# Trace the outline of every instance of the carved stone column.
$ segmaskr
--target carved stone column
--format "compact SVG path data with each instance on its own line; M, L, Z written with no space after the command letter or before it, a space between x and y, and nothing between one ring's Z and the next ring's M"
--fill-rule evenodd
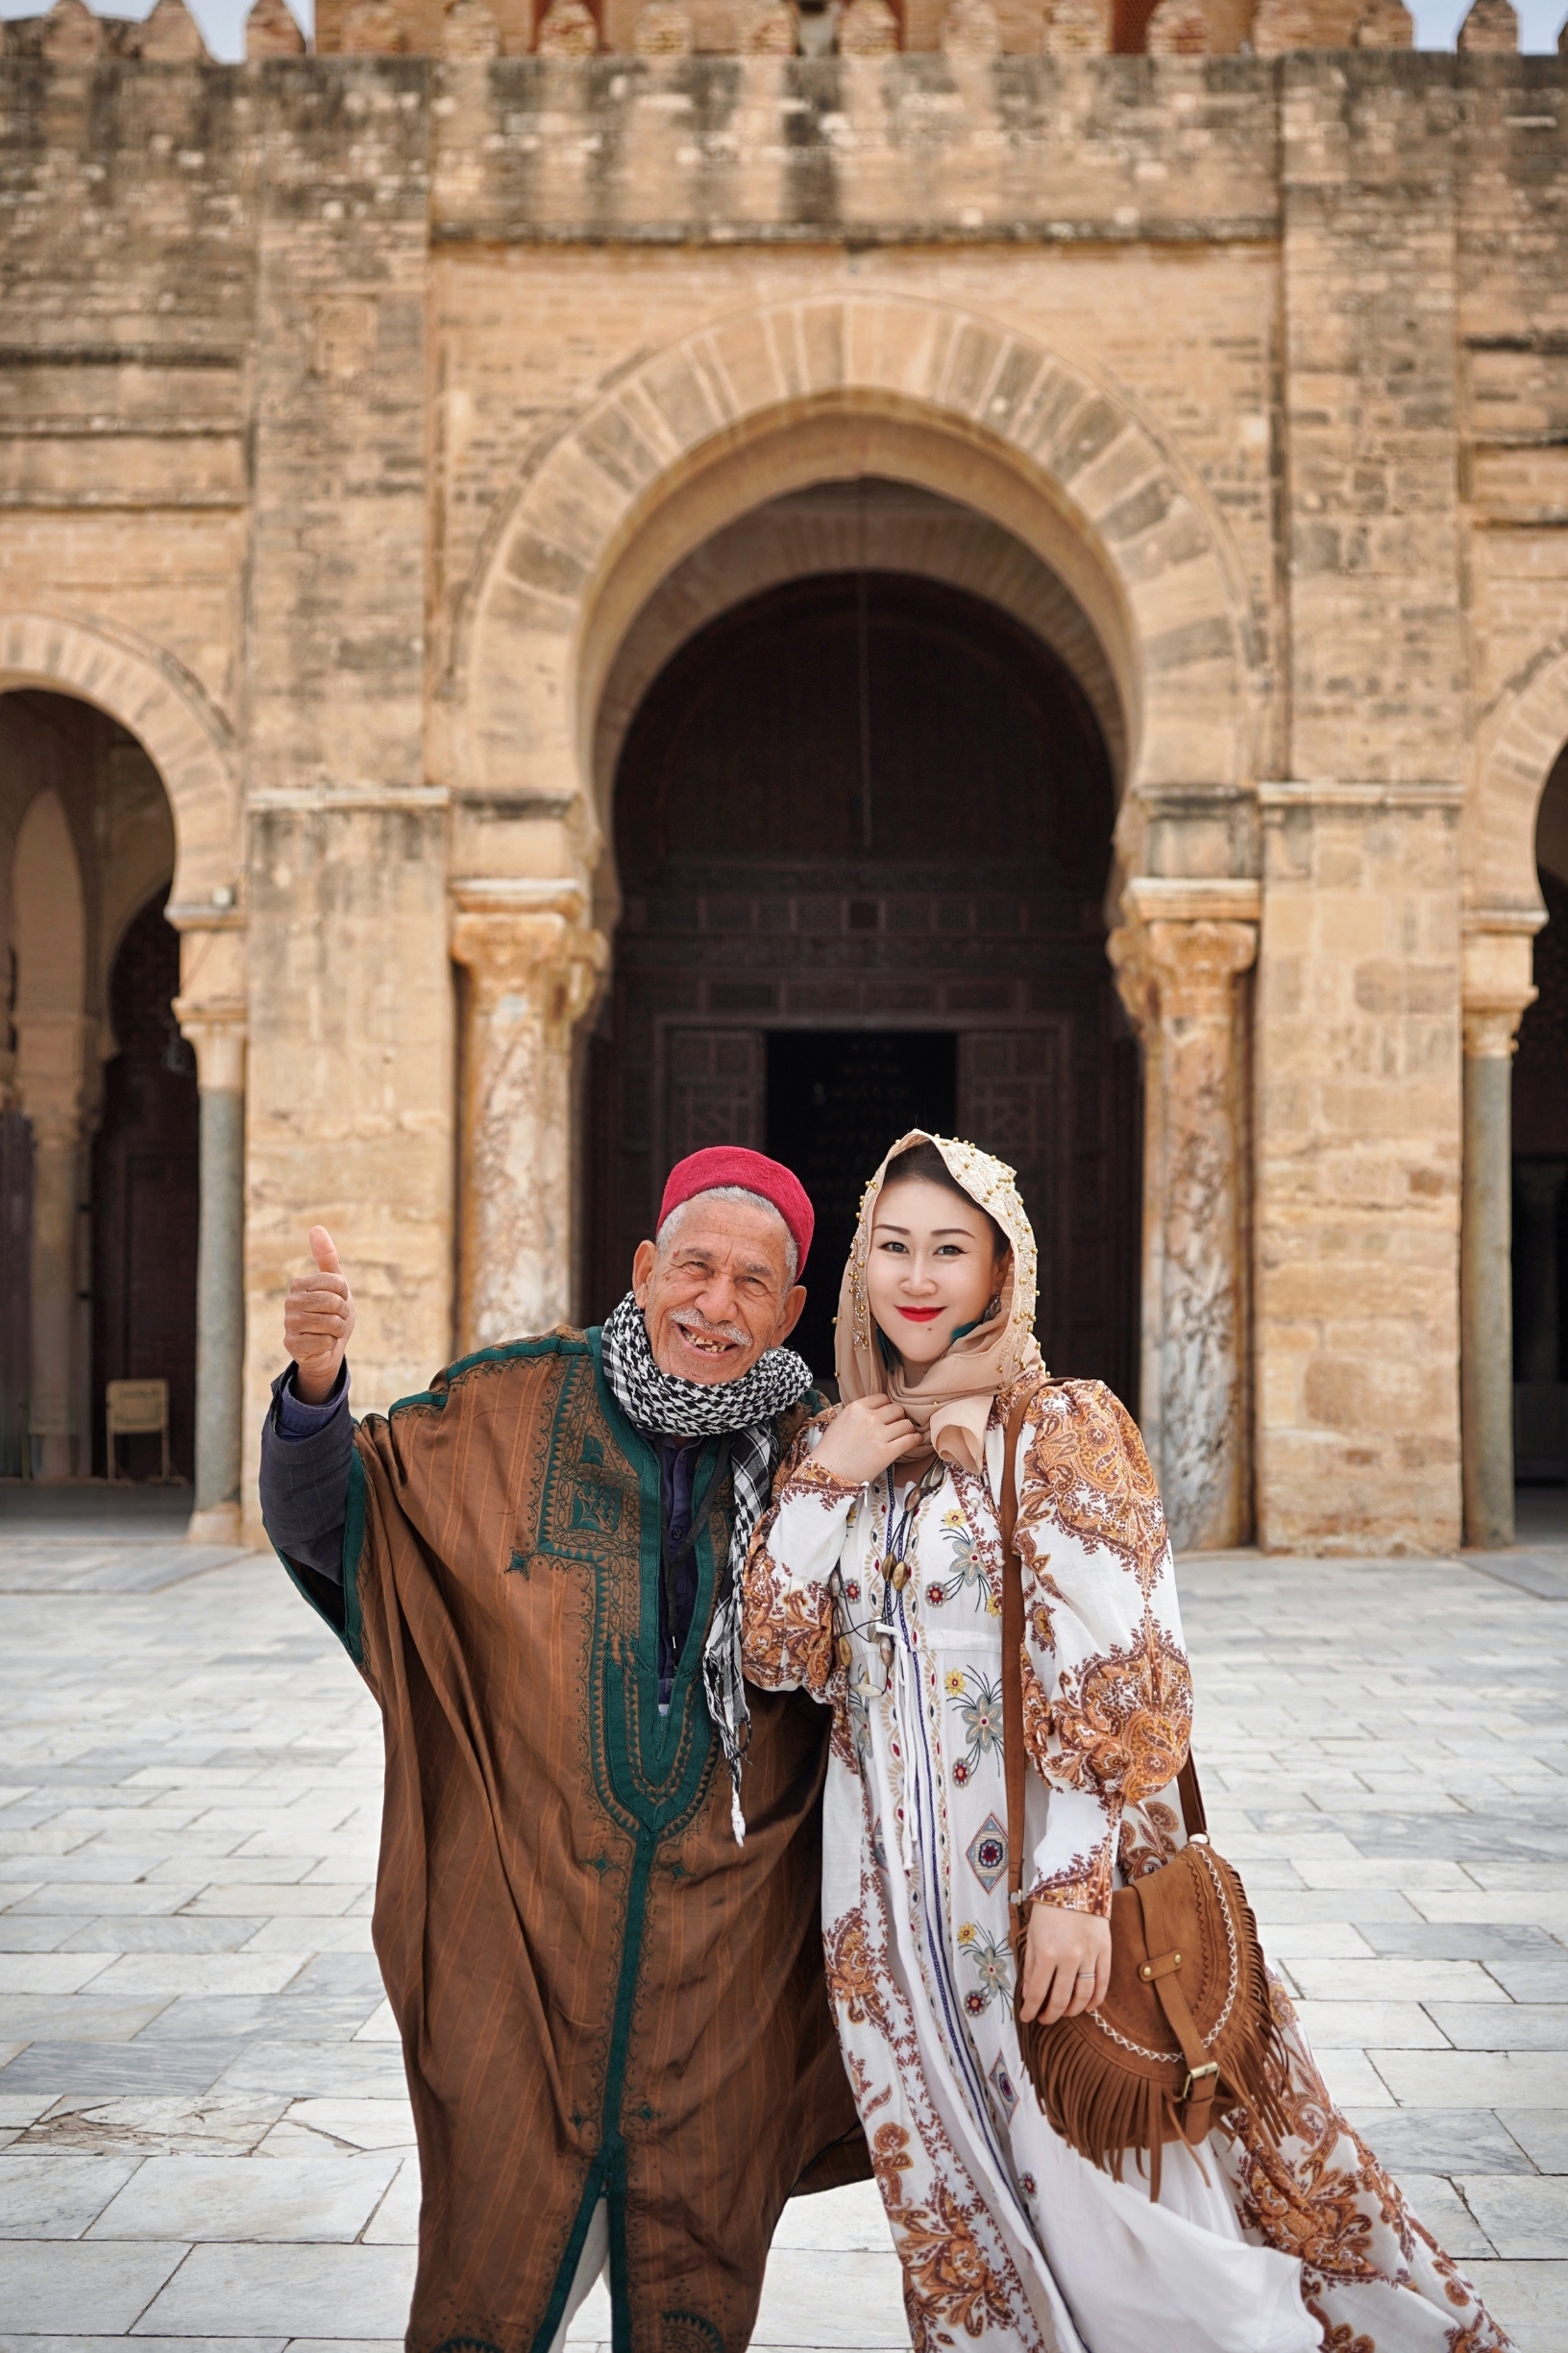
M239 916L233 914L200 925L182 922L182 993L172 1009L198 1058L200 1173L197 1297L195 1497L187 1535L195 1542L239 1541L244 1347L244 1107L246 1027L244 936Z
M78 1209L83 1131L82 1101L86 1026L79 1013L18 1007L16 1090L20 1107L30 1121L34 1147L34 1187L31 1264L31 1350L28 1428L33 1441L33 1473L42 1481L61 1482L90 1467L90 1434L76 1427L73 1403L77 1390Z
M1531 979L1531 935L1536 918L1530 917L1507 928L1468 928L1464 942L1463 1027L1463 1155L1460 1246L1460 1407L1464 1532L1467 1545L1490 1550L1510 1545L1515 1535L1512 1407L1511 1231L1511 1066L1521 1017L1537 993Z
M1237 1048L1237 980L1257 957L1257 884L1139 879L1129 884L1123 898L1129 920L1109 944L1122 997L1144 1041L1146 1095L1141 1420L1176 1545L1187 1549L1223 1547L1244 1540L1250 1516L1247 1416L1245 1072Z
M44 1101L24 1087L23 1102L31 1122L35 1149L31 1287L31 1392L29 1413L36 1477L48 1482L66 1481L89 1459L87 1434L74 1430L72 1409L77 1281L77 1211L81 1137L80 1118L74 1103Z
M573 1042L575 1026L591 1003L608 953L605 939L587 924L588 893L575 881L506 878L453 881L453 955L468 975L461 1132L459 1324L461 1346L470 1351L547 1330L570 1313L573 1265L574 1194L572 1161Z

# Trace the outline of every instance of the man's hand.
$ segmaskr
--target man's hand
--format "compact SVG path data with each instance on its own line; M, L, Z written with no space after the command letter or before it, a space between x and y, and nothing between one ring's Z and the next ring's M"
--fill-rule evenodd
M868 1483L896 1459L921 1446L921 1434L900 1407L881 1393L875 1393L847 1405L828 1428L810 1459L856 1485Z
M309 1243L315 1264L312 1272L292 1281L284 1303L284 1343L297 1367L293 1391L304 1404L323 1404L335 1385L355 1325L355 1308L331 1238L322 1225L310 1229Z
M1099 2006L1109 1990L1112 1946L1110 1922L1096 1915L1037 1902L1030 1907L1020 2018L1025 2023L1041 2013L1046 2025Z

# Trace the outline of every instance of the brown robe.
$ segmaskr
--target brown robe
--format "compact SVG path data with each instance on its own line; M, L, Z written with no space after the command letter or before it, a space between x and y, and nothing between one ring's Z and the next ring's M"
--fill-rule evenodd
M387 1775L374 1938L404 2045L425 2185L408 2353L544 2353L559 2324L594 2202L608 2200L616 2353L737 2353L749 2341L773 2225L793 2190L870 2175L824 1988L820 1943L821 1819L827 1720L804 1696L747 1692L754 1719L744 1785L747 1843L732 1837L729 1782L702 1695L699 1653L727 1543L727 1488L700 1498L698 1602L667 1718L658 1715L656 1647L661 1501L658 1453L622 1416L601 1376L597 1334L560 1333L471 1358L356 1434L345 1543L345 1641L383 1710Z

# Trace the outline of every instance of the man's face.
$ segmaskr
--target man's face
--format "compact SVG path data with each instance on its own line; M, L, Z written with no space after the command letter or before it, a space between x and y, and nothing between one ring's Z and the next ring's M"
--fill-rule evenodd
M698 1194L681 1209L662 1248L645 1239L633 1258L633 1291L643 1312L653 1358L663 1373L708 1385L737 1380L794 1329L805 1303L805 1287L789 1283L787 1237L778 1218L760 1205Z

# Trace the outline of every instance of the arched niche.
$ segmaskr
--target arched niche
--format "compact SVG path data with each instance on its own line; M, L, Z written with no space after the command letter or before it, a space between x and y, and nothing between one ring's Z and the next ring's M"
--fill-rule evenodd
M192 677L166 654L108 625L56 614L0 609L0 695L20 687L40 687L79 698L105 712L139 742L157 770L173 814L176 856L170 919L198 922L233 906L238 894L240 791L231 731Z
M865 1179L897 1133L915 1124L969 1136L1015 1165L1040 1245L1040 1334L1053 1363L1135 1387L1139 1174L1137 1051L1119 1015L1105 952L1104 903L1115 806L1113 762L1095 708L1063 656L1002 604L925 572L838 567L796 572L780 553L778 577L681 636L635 705L621 747L613 799L614 857L624 894L609 992L589 1051L587 1313L601 1313L624 1289L632 1248L652 1224L663 1169L689 1150L719 1141L762 1147L798 1169L819 1212L820 1259L799 1340L819 1374L831 1371L833 1285ZM795 563L810 559L818 535L787 512L781 526ZM737 582L716 559L710 581Z
M790 580L873 573L944 583L1008 614L1066 666L1095 717L1118 793L1127 756L1126 722L1110 664L1088 617L1063 582L1009 530L973 510L905 482L864 478L821 483L766 502L733 522L694 551L660 583L624 636L598 705L593 767L595 797L611 838L614 781L628 729L652 682L681 648L723 612ZM613 920L619 905L619 870L607 842L600 898L601 919Z

